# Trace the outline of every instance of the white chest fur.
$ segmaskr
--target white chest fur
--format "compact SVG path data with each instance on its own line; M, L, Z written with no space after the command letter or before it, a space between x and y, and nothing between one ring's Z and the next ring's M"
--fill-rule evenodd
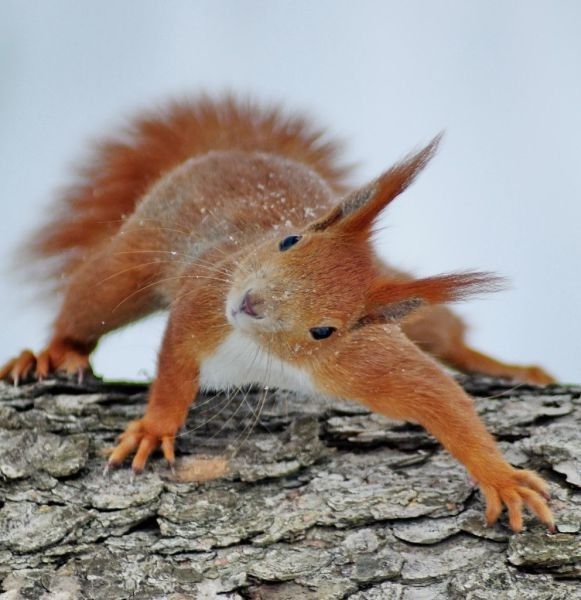
M310 376L307 372L280 359L270 354L246 335L234 330L217 349L213 355L202 362L200 372L201 386L206 389L220 390L236 386L254 384L303 392L315 392L315 387Z

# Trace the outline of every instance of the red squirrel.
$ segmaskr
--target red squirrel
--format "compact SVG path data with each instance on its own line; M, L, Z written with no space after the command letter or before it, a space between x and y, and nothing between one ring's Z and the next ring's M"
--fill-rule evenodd
M457 273L417 279L390 266L378 257L370 240L379 213L410 184L434 154L438 139L406 158L360 189L349 190L345 182L347 171L337 159L337 146L305 119L236 99L201 99L171 104L164 110L136 118L122 136L104 141L60 202L59 209L31 243L31 257L52 259L63 299L48 347L36 355L27 349L1 369L0 378L18 383L31 377L42 378L57 372L72 374L89 370L89 357L102 336L161 308L171 311L144 417L129 424L107 462L116 467L131 455L133 472L142 472L151 453L159 447L171 466L175 462L174 440L199 389L256 384L355 400L388 417L417 422L434 435L466 468L485 496L487 524L496 522L505 504L512 530L521 531L523 504L552 530L555 524L548 504L548 486L537 474L508 465L478 416L469 397L432 357L460 371L474 371L541 384L553 381L541 368L506 365L466 346L463 321L442 304L494 286L494 278L485 273Z

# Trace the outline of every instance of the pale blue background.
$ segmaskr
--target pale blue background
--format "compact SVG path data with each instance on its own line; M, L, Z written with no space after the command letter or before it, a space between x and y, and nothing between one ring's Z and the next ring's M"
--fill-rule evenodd
M134 109L180 93L201 90L239 90L307 110L349 141L347 157L360 162L356 181L375 175L397 158L442 129L448 131L440 153L416 185L389 212L377 244L386 257L421 274L472 267L495 270L511 278L512 290L460 308L473 325L472 340L482 349L509 360L541 363L564 379L581 381L581 338L579 277L581 206L581 3L574 1L295 1L56 1L1 0L0 11L0 255L4 264L15 246L46 213L47 201L66 177L69 164L80 156L87 140L101 135ZM0 281L1 315L0 363L24 346L39 348L46 339L52 309L28 301L30 290L5 271ZM158 317L106 340L96 354L96 370L112 378L151 375L164 320Z

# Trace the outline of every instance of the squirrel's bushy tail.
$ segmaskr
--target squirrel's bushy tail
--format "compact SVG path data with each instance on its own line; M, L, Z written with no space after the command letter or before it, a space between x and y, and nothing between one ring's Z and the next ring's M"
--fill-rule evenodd
M233 149L272 152L306 163L317 172L337 191L342 191L348 168L337 161L339 146L303 117L285 114L282 110L228 97L216 100L203 96L196 99L175 102L158 111L145 114L135 119L116 137L106 139L97 145L89 159L78 171L76 182L67 188L57 201L51 220L38 231L28 247L28 258L51 258L55 262L48 275L65 279L87 255L106 242L117 232L126 217L130 215L148 188L164 174L189 158L213 150Z

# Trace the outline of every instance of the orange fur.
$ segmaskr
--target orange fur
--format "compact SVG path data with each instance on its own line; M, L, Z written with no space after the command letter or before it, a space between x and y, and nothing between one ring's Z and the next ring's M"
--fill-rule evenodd
M536 382L550 379L544 372L506 365L468 349L463 340L463 323L448 309L433 304L455 300L494 287L498 280L484 273L462 273L415 279L388 266L377 257L370 240L373 225L380 212L409 185L435 152L438 139L342 200L344 169L334 161L335 147L302 120L228 100L215 103L205 99L195 103L172 105L167 112L135 121L128 139L105 144L80 185L64 197L63 210L41 235L33 250L44 256L61 255L64 272L64 297L49 346L38 356L27 350L0 370L0 377L18 382L35 372L40 378L58 370L73 373L88 366L88 356L104 334L164 307L171 311L145 416L129 425L108 460L115 466L134 453L133 470L141 472L153 450L160 446L168 462L174 464L174 439L200 386L254 383L279 385L355 399L384 414L421 423L470 471L486 496L488 522L496 520L503 502L508 506L511 526L517 531L522 525L520 504L526 504L551 528L553 519L543 497L547 488L538 476L508 466L476 414L471 401L453 380L404 335L396 322L415 310L417 317L401 324L404 331L427 351L462 369L483 368L485 372L525 376Z

